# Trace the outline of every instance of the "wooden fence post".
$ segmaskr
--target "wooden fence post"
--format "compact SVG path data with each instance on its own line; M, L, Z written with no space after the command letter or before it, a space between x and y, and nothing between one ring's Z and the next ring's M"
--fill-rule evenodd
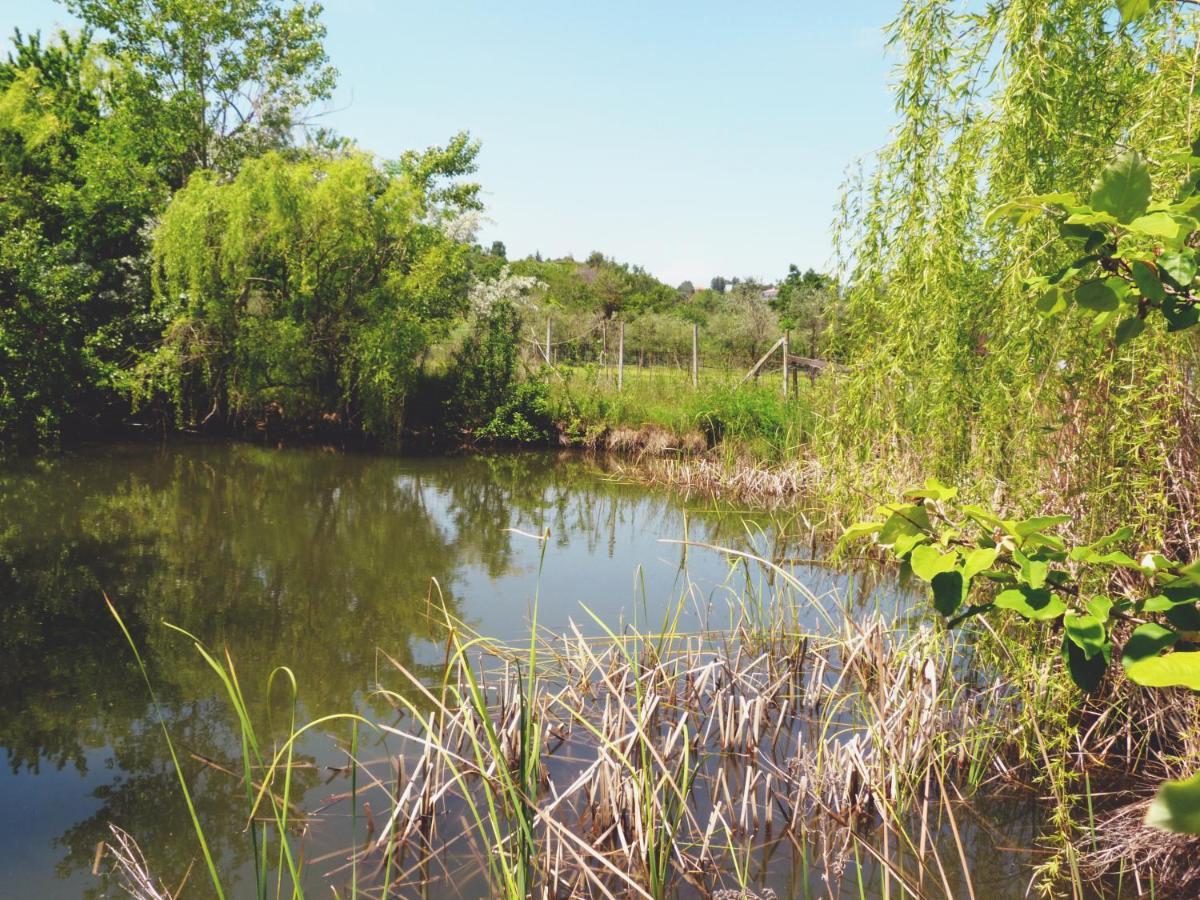
M783 338L782 348L783 362L782 368L783 380L783 395L786 400L789 393L789 342L790 332L785 330Z
M618 358L617 381L617 388L618 392L622 392L623 384L624 352L624 322L622 319L619 324Z
M692 336L692 384L694 389L698 389L698 324L693 323Z

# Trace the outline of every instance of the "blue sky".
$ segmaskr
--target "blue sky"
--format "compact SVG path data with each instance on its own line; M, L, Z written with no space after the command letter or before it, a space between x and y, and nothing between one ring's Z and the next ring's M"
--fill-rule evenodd
M842 179L850 163L884 144L893 116L882 30L898 6L897 0L833 4L802 2L675 2L671 0L489 3L460 0L326 0L327 49L340 74L338 90L322 121L383 157L440 142L464 128L483 141L478 178L485 188L489 220L479 238L504 240L512 258L534 252L582 257L594 250L643 266L666 281L706 283L715 274L778 278L791 262L820 269L830 261L829 228ZM0 24L6 46L12 26L28 30L74 24L54 0L0 0Z

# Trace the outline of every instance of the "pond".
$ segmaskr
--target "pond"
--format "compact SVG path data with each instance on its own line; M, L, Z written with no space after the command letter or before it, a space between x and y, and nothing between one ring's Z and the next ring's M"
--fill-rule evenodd
M540 627L597 632L593 616L610 626L655 627L669 609L682 609L682 628L722 625L738 595L763 589L771 569L740 563L696 543L746 550L783 562L817 599L836 596L865 611L908 607L896 583L841 572L811 561L821 555L796 516L774 516L656 492L614 479L596 463L571 454L530 453L444 458L405 458L197 443L167 446L117 445L6 465L0 472L0 738L8 764L0 779L0 894L42 898L116 895L92 870L111 821L137 838L154 872L175 887L192 867L183 896L206 897L208 888L170 757L134 656L104 602L106 595L119 611L139 648L223 866L236 873L251 866L242 832L245 800L240 783L220 768L237 746L235 724L216 677L186 637L162 624L173 623L232 660L248 697L262 696L271 669L290 665L298 677L302 719L357 707L369 711L383 652L426 677L437 675L445 655L444 608L479 633L502 639L527 639L535 595ZM330 740L316 734L300 748L312 762L301 783L304 808L317 807L334 792L331 774L346 758ZM820 628L820 603L812 602L807 625ZM314 873L313 895L329 896ZM545 552L534 536L549 531Z

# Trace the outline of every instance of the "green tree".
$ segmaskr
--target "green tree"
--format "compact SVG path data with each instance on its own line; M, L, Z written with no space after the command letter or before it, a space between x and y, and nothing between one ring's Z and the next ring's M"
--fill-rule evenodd
M286 146L304 108L330 95L336 74L324 52L320 4L271 0L62 0L68 9L91 27L106 33L105 51L131 69L127 98L154 136L173 184L181 185L191 171L213 167L232 170L241 158Z
M810 268L802 273L796 265L792 264L786 277L779 285L777 294L769 303L778 314L782 328L799 330L802 334L806 353L813 357L819 357L821 337L833 317L837 297L836 286L832 278L818 273Z
M458 178L472 170L478 146L461 134L445 148L433 148L381 166L363 152L293 160L275 152L246 163L232 181L198 172L170 203L154 238L156 310L164 323L164 338L158 349L142 358L129 384L137 400L169 396L181 420L235 425L270 413L292 423L322 419L346 430L385 436L396 431L421 352L464 314L472 259L470 216L479 207L478 186Z
M50 43L16 33L13 52L0 66L0 442L55 441L64 428L81 428L110 409L112 377L130 349L148 340L141 225L165 195L145 139L133 129L122 101L125 74L93 46L86 32L78 37L62 34Z

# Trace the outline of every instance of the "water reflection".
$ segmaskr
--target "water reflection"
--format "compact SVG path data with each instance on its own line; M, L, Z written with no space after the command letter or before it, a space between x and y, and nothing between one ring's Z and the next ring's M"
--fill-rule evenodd
M123 446L6 467L0 471L0 732L9 771L0 781L0 880L8 896L75 896L102 888L90 874L96 846L113 821L138 837L156 873L175 884L195 861L196 848L167 752L134 660L102 601L105 593L117 604L145 658L173 735L183 750L196 802L228 870L248 867L239 783L207 763L232 757L234 724L214 677L184 638L161 625L169 620L215 648L228 648L257 717L267 720L263 685L274 666L289 664L300 674L304 714L315 716L367 701L379 649L427 675L437 670L443 632L427 600L433 578L449 611L490 635L514 638L524 634L528 602L540 580L544 622L562 624L585 604L608 622L659 613L682 589L679 548L658 541L684 534L684 509L677 500L605 478L585 461L546 454L414 460L199 444L170 448ZM693 506L687 527L691 538L738 546L764 545L780 556L808 555L761 521ZM716 554L691 554L687 576L719 602L731 567ZM329 746L312 742L299 788L319 802ZM846 585L842 576L816 568L806 574L817 594ZM539 547L512 530L539 533L547 527L554 537L539 577ZM190 890L205 895L198 867Z

